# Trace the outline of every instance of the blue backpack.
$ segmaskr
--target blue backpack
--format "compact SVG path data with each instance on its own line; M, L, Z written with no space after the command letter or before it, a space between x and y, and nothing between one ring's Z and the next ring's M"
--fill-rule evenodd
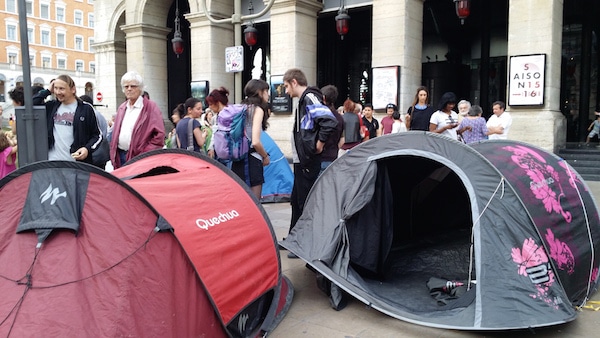
M236 161L240 161L246 158L250 148L250 141L246 134L246 124L248 113L248 106L241 104L229 105L222 109L217 116L217 130L213 136L215 153L218 159Z

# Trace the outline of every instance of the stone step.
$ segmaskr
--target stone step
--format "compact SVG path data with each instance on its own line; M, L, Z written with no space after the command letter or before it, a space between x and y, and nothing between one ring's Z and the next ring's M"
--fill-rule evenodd
M586 167L600 168L600 161L594 160L585 160L575 159L573 160L569 159L565 159L567 163L568 163L573 167L575 168Z

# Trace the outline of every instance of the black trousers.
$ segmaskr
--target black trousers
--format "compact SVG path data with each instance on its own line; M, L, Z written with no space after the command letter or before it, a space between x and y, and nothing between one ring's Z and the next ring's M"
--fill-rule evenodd
M308 165L302 165L294 162L294 182L290 200L292 212L289 231L291 231L302 214L308 194L319 175L320 169L320 161L316 161Z

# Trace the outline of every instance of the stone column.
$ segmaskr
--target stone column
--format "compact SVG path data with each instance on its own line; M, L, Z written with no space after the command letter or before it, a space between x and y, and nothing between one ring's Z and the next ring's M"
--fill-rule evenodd
M130 71L134 70L141 74L144 79L145 90L149 92L152 100L156 102L163 115L163 120L168 121L167 107L168 99L166 56L167 50L166 46L167 36L171 31L171 29L143 24L131 24L121 26L122 31L126 34L127 56L127 70ZM120 77L124 74L117 74L120 82Z
M305 73L309 85L316 85L317 59L317 14L323 7L322 3L314 0L276 0L270 11L271 30L270 37L271 75L283 75L289 68L299 68ZM268 132L285 154L291 155L291 134L294 114L276 114L269 119L270 126ZM293 103L293 111L297 105L297 97Z
M234 77L233 73L225 73L225 48L233 45L234 41L232 24L212 24L202 12L187 14L186 18L190 23L192 53L191 62L191 77L192 81L209 81L209 89L212 90L222 86L226 88L230 91L230 100L233 101L234 95Z
M507 111L511 112L513 123L508 136L509 138L531 143L551 152L555 151L566 143L566 121L560 110L561 61L563 14L563 0L509 0L508 50L508 59L507 70L510 68L510 56L546 53L545 86L544 105L534 107L512 106L507 107Z
M106 118L111 117L116 111L119 105L126 99L121 89L120 84L120 78L127 70L127 66L124 61L126 60L126 48L124 42L116 41L106 41L108 42L97 43L94 45L95 51L96 69L97 77L96 75L95 91L103 93L103 100L101 103L107 107L98 107L98 111L104 114Z
M423 31L423 6L424 0L378 0L373 2L373 33L372 67L395 66L400 66L400 84L399 107L400 111L405 111L412 102L416 89L421 83Z

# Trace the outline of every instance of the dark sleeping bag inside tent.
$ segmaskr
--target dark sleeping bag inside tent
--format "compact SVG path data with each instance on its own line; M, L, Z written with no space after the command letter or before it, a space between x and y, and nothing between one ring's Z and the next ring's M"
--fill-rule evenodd
M375 294L412 311L447 310L433 301L424 282L433 276L450 280L466 280L468 276L471 217L468 195L458 177L446 167L432 160L411 156L395 156L377 161L378 171L373 199L346 222L350 244L350 265Z

